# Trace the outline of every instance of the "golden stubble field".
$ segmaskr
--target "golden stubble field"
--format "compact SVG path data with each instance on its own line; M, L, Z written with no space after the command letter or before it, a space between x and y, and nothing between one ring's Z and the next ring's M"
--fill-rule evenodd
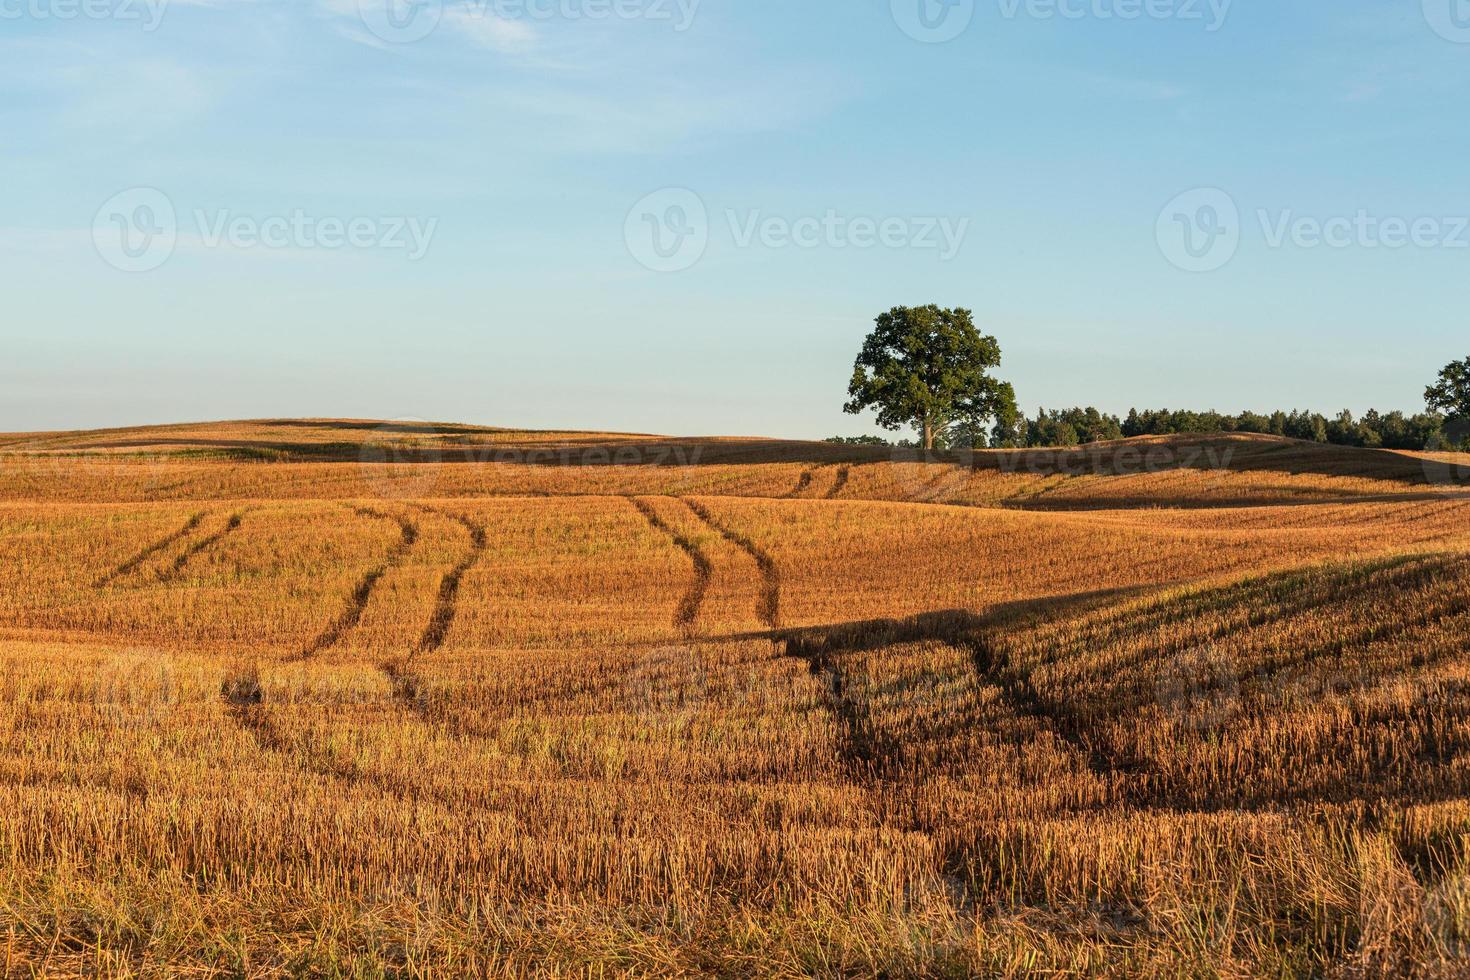
M750 440L694 440L364 422L280 421L0 437L0 937L7 976L895 975L1454 976L1470 971L1470 566L1470 512L1460 459L1335 449L1262 438L1143 440L1064 453L994 453L929 460L898 451Z

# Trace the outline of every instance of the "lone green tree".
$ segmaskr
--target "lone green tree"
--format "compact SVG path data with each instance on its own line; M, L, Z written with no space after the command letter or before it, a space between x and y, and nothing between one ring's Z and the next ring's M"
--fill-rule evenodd
M924 449L931 451L953 426L968 432L982 432L988 419L1013 427L1017 413L1014 388L987 373L1001 364L1001 350L996 338L979 333L969 310L932 305L914 308L898 307L880 315L857 357L845 412L856 415L870 408L878 410L877 424L891 431L909 424L921 436Z
M1447 365L1440 373L1437 383L1427 388L1425 395L1426 402L1431 410L1440 412L1446 415L1445 438L1457 448L1463 448L1470 443L1470 416L1470 357Z

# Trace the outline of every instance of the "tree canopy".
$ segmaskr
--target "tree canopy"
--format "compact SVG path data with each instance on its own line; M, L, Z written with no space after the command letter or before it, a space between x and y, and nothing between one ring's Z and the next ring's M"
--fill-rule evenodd
M999 341L978 331L969 310L931 305L917 308L896 307L878 317L857 358L845 411L851 415L876 408L878 425L892 431L909 424L920 434L924 449L931 449L950 429L960 429L974 437L990 420L1013 428L1017 415L1014 389L987 373L1002 362Z
M1440 373L1438 381L1426 390L1425 399L1430 408L1443 413L1451 418L1470 419L1470 357L1447 365Z

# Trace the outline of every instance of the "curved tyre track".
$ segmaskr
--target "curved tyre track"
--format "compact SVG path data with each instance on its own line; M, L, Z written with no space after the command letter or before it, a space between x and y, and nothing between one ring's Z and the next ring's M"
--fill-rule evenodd
M197 542L179 556L170 568L159 577L163 580L177 578L194 558L211 548L239 529L245 517L252 508L248 508L232 514L222 529Z
M482 558L488 545L487 531L484 526L461 514L452 514L421 506L424 512L447 518L458 523L466 529L470 536L471 546L463 560L447 573L441 581L436 609L409 661L421 654L431 654L442 647L457 615L457 602L463 578Z
M924 485L920 488L909 498L908 502L929 503L940 503L938 496L941 487L952 474L952 469L946 465L941 472L925 481Z
M805 470L801 474L796 485L784 495L786 499L793 499L798 497L810 487L814 478L815 470Z
M694 578L676 610L674 621L675 627L686 633L692 632L706 595L713 572L713 566L698 544L673 528L659 516L652 506L643 500L629 496L628 500L653 527L666 535L688 555L694 567Z
M748 537L716 520L705 506L687 498L680 498L695 516L731 543L745 552L755 561L761 573L763 584L762 593L757 608L757 615L766 626L776 630L780 625L781 583L780 571L773 558Z
M1106 780L1133 767L1129 761L1110 755L1105 748L1095 745L1082 721L1064 707L1046 700L1035 688L1029 675L1020 670L988 636L989 622L983 617L967 611L954 610L940 613L923 614L903 620L873 620L798 631L786 636L785 655L806 659L813 675L822 679L829 691L833 710L843 729L843 756L866 773L880 776L898 759L899 743L880 734L871 719L871 707L865 697L852 691L844 671L843 654L876 651L892 645L927 641L944 643L967 657L980 680L997 688L1008 707L1020 717L1031 718L1065 744L1089 771Z
M201 511L192 515L181 528L147 547L97 580L96 587L101 588L134 571L150 558L159 553L186 537L197 529L207 515L207 511Z
M359 622L378 583L387 573L402 562L412 549L418 538L418 527L405 517L388 515L368 508L353 507L354 512L365 518L396 521L402 534L382 563L367 573L360 581L351 595L348 606L338 618L295 656L296 660L306 660L335 645Z
M850 478L851 472L850 467L843 466L839 469L832 486L825 495L825 499L837 499L846 487Z

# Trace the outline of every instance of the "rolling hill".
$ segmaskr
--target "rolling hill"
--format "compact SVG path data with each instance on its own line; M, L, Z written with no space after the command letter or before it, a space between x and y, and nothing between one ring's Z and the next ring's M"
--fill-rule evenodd
M1470 968L1470 721L1463 690L1470 677L1470 510L1460 457L1342 449L1264 437L1142 439L1055 451L944 454L759 439L700 439L347 420L273 420L0 437L0 927L9 934L8 970L285 975L555 974L896 975L1454 975Z

